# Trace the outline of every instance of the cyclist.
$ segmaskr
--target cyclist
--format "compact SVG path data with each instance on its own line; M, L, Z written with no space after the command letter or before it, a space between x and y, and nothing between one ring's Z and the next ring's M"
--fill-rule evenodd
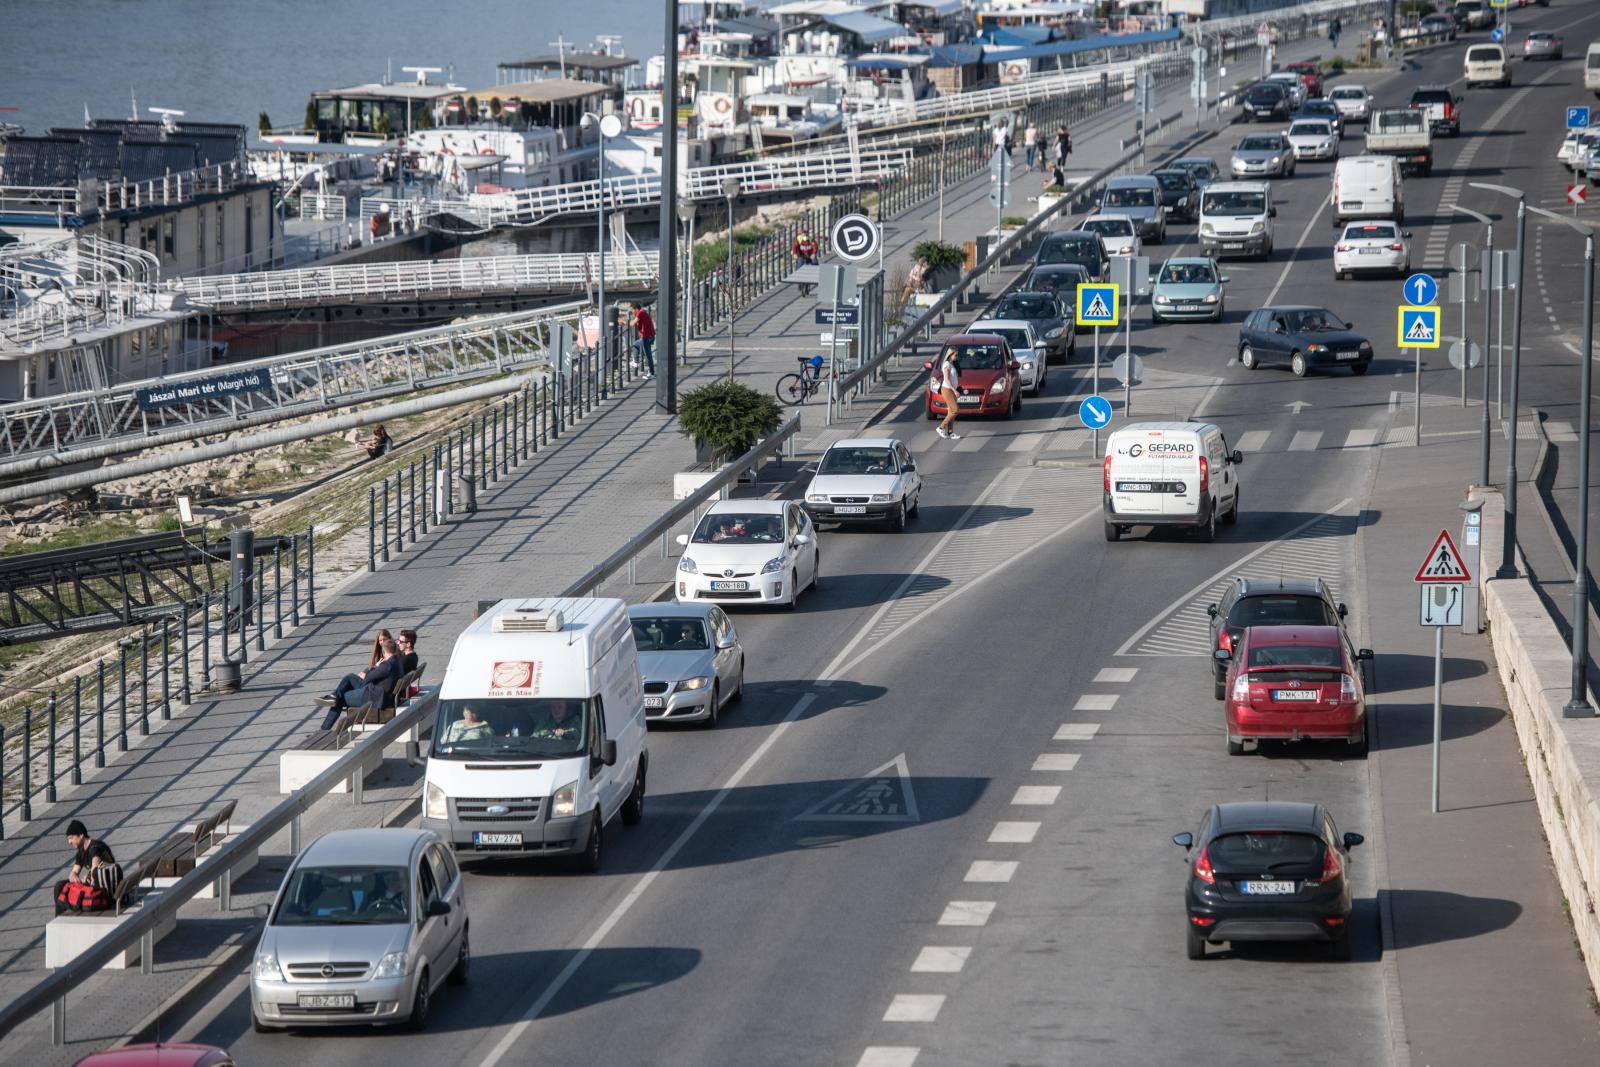
M818 265L819 261L819 251L816 241L807 233L800 233L792 244L792 253L795 258L795 266Z

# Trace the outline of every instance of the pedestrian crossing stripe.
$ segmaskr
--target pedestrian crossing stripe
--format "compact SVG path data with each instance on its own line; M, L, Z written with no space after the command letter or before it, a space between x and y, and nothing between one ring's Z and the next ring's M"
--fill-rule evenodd
M1076 286L1075 324L1079 326L1100 326L1115 327L1119 325L1120 287L1113 283L1084 283Z
M1412 306L1400 305L1398 309L1398 345L1403 348L1441 348L1440 329L1440 309L1436 306Z

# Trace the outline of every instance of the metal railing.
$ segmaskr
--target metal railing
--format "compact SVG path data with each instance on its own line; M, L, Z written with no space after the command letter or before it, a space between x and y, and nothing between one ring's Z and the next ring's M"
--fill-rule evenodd
M67 996L117 955L139 944L142 973L151 974L155 931L177 918L179 909L212 883L220 883L219 908L231 908L231 869L252 860L282 829L289 828L291 855L300 851L300 819L316 802L343 782L350 781L353 803L362 803L359 782L373 745L380 751L409 731L414 738L426 729L438 707L438 687L426 687L389 721L340 754L329 767L224 842L169 887L146 897L141 905L123 914L122 921L88 949L0 1009L0 1039L11 1033L21 1023L47 1008L52 1010L52 1043L58 1047L66 1042Z
M326 194L302 191L298 195L299 214L302 219L325 221L343 221L346 217L348 206L347 198L340 194Z
M118 642L117 651L94 662L65 683L29 691L19 709L14 701L7 712L18 722L0 729L0 839L8 815L31 821L36 797L54 804L60 784L81 785L84 766L105 767L108 748L126 753L131 732L148 737L152 716L170 721L173 707L191 704L195 692L209 685L215 664L249 663L252 642L257 653L264 652L269 631L275 639L315 611L315 549L312 531L258 541L249 581L244 588L228 584L227 542L213 549L225 580L219 589L205 593L195 604L173 604L168 615L144 620L141 634Z
M54 341L65 341L86 330L120 325L132 317L175 316L159 287L160 259L148 252L96 235L74 235L43 242L18 245L0 252L0 292L11 296L0 300L0 337L8 346L22 348Z
M34 186L0 185L0 213L49 217L83 216L94 211L105 213L186 202L200 196L230 191L241 183L255 180L238 161L230 161L138 181L103 182L97 179L88 179L71 186Z

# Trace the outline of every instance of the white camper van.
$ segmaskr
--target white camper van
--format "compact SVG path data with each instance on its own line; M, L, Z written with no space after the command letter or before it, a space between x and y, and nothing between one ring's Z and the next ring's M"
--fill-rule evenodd
M539 598L500 601L473 621L456 642L442 682L423 791L422 826L435 831L462 856L577 856L584 869L599 870L605 826L618 816L628 825L641 820L648 762L644 708L634 640L626 605L621 599Z
M1134 525L1193 527L1204 541L1214 541L1217 522L1232 524L1238 520L1240 501L1237 467L1244 459L1238 451L1229 451L1219 426L1189 422L1154 422L1129 425L1110 434L1103 459L1105 540L1116 541Z

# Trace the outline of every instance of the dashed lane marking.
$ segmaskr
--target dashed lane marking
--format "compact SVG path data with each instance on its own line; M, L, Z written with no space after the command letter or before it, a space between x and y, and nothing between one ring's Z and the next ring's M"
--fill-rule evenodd
M857 1067L913 1067L921 1051L920 1047L890 1046L868 1046L857 1063Z
M996 906L995 901L952 901L947 904L937 924L941 926L981 927L986 925Z
M1008 883L1014 875L1019 864L1015 861L1001 861L980 860L972 862L964 879L967 883Z
M936 1020L946 998L941 994L896 994L883 1017L884 1022L932 1022Z
M1101 725L1097 723L1068 723L1060 725L1052 740L1061 741L1082 741L1094 739Z
M1133 667L1109 667L1100 669L1094 679L1094 683L1124 683L1132 681L1138 669Z
M1043 753L1036 757L1031 769L1035 771L1045 772L1058 771L1070 771L1074 769L1080 757L1077 753Z
M1046 806L1053 805L1059 797L1063 787L1057 786L1020 786L1016 791L1010 803L1015 806Z
M1243 433L1236 441L1236 447L1244 453L1255 453L1262 450L1271 435L1271 431L1257 430L1253 430Z
M999 821L987 839L990 844L1030 844L1035 840L1041 825L1038 821Z
M923 946L910 969L912 973L958 973L962 970L972 951L971 947L961 946Z
M1117 694L1088 694L1079 697L1074 707L1073 711L1104 711L1111 710L1119 698Z

